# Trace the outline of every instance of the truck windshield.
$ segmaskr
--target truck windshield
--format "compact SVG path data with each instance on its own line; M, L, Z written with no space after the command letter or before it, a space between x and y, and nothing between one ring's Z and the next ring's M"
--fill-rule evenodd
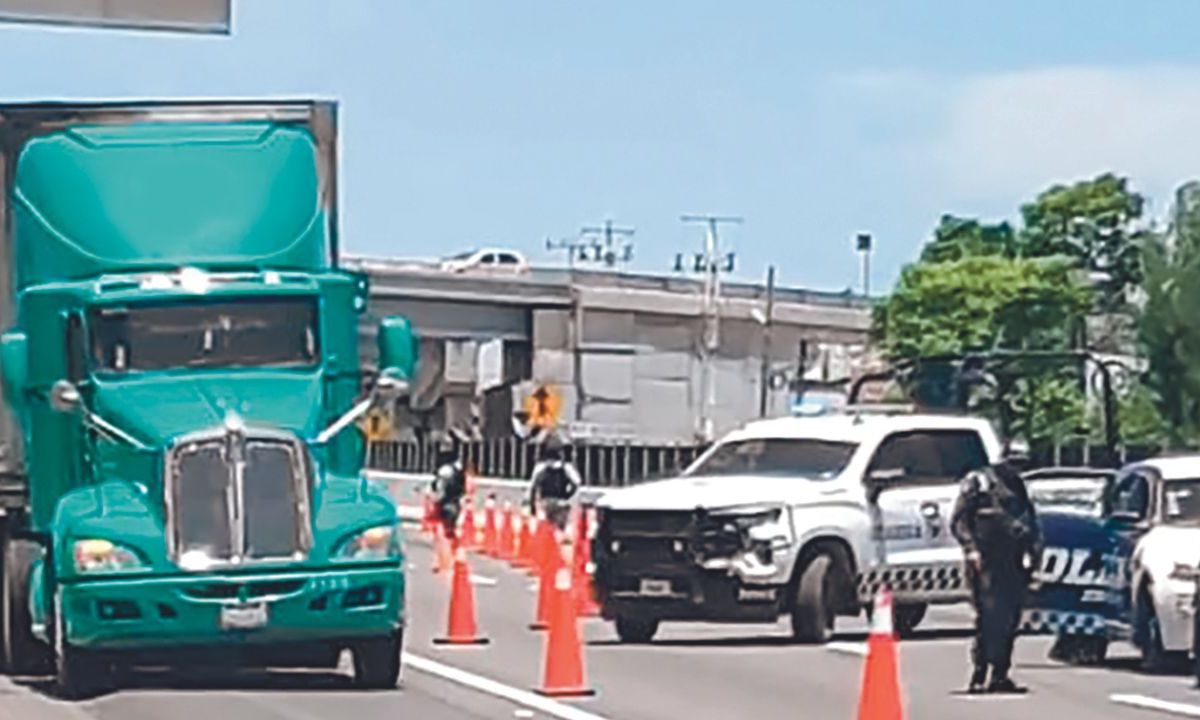
M733 475L763 475L796 476L818 479L830 479L840 474L856 450L857 444L800 438L770 438L727 442L722 444L684 474L691 477Z
M1166 523L1200 523L1200 479L1182 479L1180 480L1169 480L1164 483L1163 509L1164 519Z
M203 302L148 304L97 307L90 310L91 352L96 367L109 371L148 371L178 368L307 366L316 362L319 352L317 299L310 297L291 298L248 298Z

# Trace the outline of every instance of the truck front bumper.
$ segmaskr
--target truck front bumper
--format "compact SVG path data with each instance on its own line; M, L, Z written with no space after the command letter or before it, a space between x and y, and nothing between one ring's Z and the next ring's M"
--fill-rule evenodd
M254 646L348 641L391 634L403 628L405 617L405 576L399 564L240 575L215 574L161 577L130 577L103 579L79 579L62 583L60 600L67 643L79 647L115 650L242 645ZM260 613L265 607L265 621L253 628L234 628L222 618L231 614L230 608L253 608Z

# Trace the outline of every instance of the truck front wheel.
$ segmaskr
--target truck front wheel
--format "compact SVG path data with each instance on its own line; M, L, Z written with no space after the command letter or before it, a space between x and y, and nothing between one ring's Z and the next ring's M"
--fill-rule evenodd
M29 581L31 568L38 556L38 549L35 543L9 538L3 540L0 581L0 637L4 641L0 651L0 664L12 675L28 675L39 674L48 670L50 666L49 648L33 635L31 618L29 610Z
M59 696L66 700L86 700L101 694L111 687L113 678L112 665L98 652L72 646L67 642L60 598L56 596L54 611L54 628L56 688Z
M804 569L796 585L796 592L791 613L791 625L794 638L799 642L817 644L828 642L832 637L835 619L835 613L832 605L831 588L834 570L832 557L827 554L821 554L814 557Z
M354 683L357 687L365 689L387 690L396 688L401 670L401 655L403 643L403 634L401 630L388 637L362 641L352 648L354 675Z

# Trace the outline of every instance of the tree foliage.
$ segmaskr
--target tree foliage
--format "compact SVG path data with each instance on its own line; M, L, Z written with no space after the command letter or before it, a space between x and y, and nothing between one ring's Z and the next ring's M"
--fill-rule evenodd
M950 353L992 349L996 347L1042 349L1067 347L1072 331L1089 307L1089 290L1078 281L1069 263L1056 259L1011 259L997 255L986 255L945 262L921 262L906 268L892 294L875 310L876 334L889 358L895 360Z
M1023 257L1056 256L1070 258L1077 268L1105 277L1097 280L1099 306L1108 312L1123 306L1127 290L1139 284L1141 277L1141 248L1150 233L1139 226L1145 207L1145 198L1130 189L1128 179L1107 173L1095 178L1066 185L1056 185L1039 194L1033 201L1020 207L1023 225L1017 239L1017 253Z
M933 263L962 260L970 257L989 256L1012 257L1015 251L1016 235L1011 225L1006 222L991 224L981 223L978 219L961 217L948 214L942 216L932 238L923 248L920 261L924 263Z
M1174 216L1170 230L1165 236L1149 238L1144 251L1144 303L1139 321L1139 339L1149 367L1146 380L1148 386L1157 396L1159 406L1168 425L1172 444L1178 446L1193 445L1200 431L1200 185L1189 183L1178 190Z

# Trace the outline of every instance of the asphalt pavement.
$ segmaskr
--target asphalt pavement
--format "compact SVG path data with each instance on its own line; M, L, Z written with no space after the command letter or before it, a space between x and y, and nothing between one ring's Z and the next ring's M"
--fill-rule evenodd
M836 641L824 647L792 645L786 625L726 625L666 624L653 644L643 646L619 645L611 628L600 620L585 620L585 664L596 698L558 703L533 694L541 675L543 635L528 629L536 598L532 579L495 561L473 557L472 570L480 629L491 641L482 647L443 647L431 642L444 628L449 579L432 574L430 548L414 533L409 544L411 621L402 686L393 692L360 692L349 687L348 667L334 672L136 672L114 693L78 704L55 700L44 679L0 680L0 720L56 720L60 719L145 720L164 718L187 720L326 720L502 718L558 718L562 720L667 720L721 718L855 718L866 643L863 622L840 622ZM1018 644L1016 677L1032 690L1025 696L972 697L961 694L967 671L969 608L936 609L914 638L900 645L900 672L909 718L920 720L982 720L1035 717L1138 718L1200 717L1200 693L1185 676L1148 676L1137 671L1133 649L1117 645L1104 668L1073 668L1047 660L1048 638L1022 638Z

